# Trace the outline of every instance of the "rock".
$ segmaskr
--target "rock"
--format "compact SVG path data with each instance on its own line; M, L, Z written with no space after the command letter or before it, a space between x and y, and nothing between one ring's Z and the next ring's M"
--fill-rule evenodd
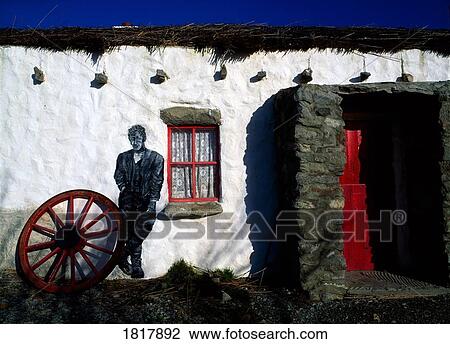
M360 80L358 81L362 81L360 82L367 80L371 75L372 74L366 71L364 71L360 73Z
M305 84L313 80L312 73L313 73L311 68L307 68L299 74L299 77L300 83Z
M35 65L34 70L34 79L39 82L41 83L45 81L45 77L44 72L37 67Z
M178 106L164 109L160 111L160 117L165 124L169 125L221 125L221 114L219 110L215 109L202 108L184 107Z
M158 69L156 70L156 74L155 76L159 83L162 83L167 80L170 79L169 77L164 70L160 69Z
M108 82L108 78L104 72L102 73L96 73L94 79L97 84L102 85L106 84Z
M169 203L163 211L158 215L158 219L164 220L187 219L192 219L210 216L219 214L223 212L222 206L217 202L179 202L177 203Z
M227 292L222 291L222 303L225 303L233 299L232 298L229 294L225 293Z
M413 75L406 73L402 73L401 77L398 77L400 78L396 81L405 82L413 82L414 80L414 79Z
M258 80L261 80L267 76L266 72L264 71L260 71L257 73L257 77L260 79Z
M225 65L221 65L220 74L220 80L224 80L227 76L227 69Z
M256 82L260 81L265 78L266 78L267 75L265 71L261 70L262 71L259 71L256 75L251 78L250 77L250 82Z

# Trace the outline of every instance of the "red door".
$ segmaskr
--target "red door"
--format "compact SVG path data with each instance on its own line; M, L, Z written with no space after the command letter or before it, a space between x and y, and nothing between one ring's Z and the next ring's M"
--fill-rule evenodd
M366 212L367 208L366 201L366 184L361 184L360 177L361 164L360 159L362 137L361 130L346 130L346 162L343 175L340 178L340 183L343 188L345 202L344 207L344 221L343 225L344 237L344 255L346 259L348 271L357 270L373 270L372 255L371 248L369 244L368 225Z

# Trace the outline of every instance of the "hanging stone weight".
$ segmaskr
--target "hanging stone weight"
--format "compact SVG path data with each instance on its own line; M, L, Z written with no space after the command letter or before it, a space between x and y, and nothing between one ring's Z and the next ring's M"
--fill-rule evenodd
M223 80L227 77L227 69L225 65L222 65L220 71L220 79Z
M311 68L307 68L301 73L300 73L299 77L300 83L305 84L311 81L312 81L313 77L312 76L312 70Z
M253 82L258 82L264 79L265 77L266 79L267 73L264 71L262 70L260 71L254 76L250 78L250 82L255 83Z
M96 73L95 76L95 82L99 84L99 85L103 85L107 83L108 81L108 77L104 74L106 73Z
M413 75L412 75L408 73L402 73L401 77L399 78L400 80L398 81L407 82L413 82L414 80L414 79Z
M366 71L364 71L360 73L360 80L361 82L367 80L371 75L372 74Z
M168 79L170 79L168 75L161 69L157 69L156 74L156 76L155 76L158 82L158 83L162 83Z
M45 81L45 77L44 72L37 67L35 65L34 70L34 79L40 83L44 82Z

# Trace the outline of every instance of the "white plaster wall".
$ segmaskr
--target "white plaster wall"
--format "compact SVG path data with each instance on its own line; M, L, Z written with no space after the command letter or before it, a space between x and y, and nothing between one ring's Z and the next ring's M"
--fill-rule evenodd
M215 66L210 63L210 57L184 48L166 48L150 54L144 47L125 47L104 55L94 64L89 55L82 53L54 53L19 47L0 47L0 209L9 210L36 207L55 194L74 188L93 189L117 201L117 190L113 178L116 158L119 152L129 149L127 130L132 124L141 123L147 128L147 146L167 156L167 128L159 117L159 109L180 105L215 108L222 112L221 143L223 210L232 213L229 231L236 231L246 225L246 174L248 166L244 164L247 141L247 131L255 128L265 134L252 144L270 149L271 136L270 105L257 112L261 118L256 126L248 126L253 114L278 90L296 85L292 79L307 66L310 57L315 84L346 84L362 70L362 57L355 54L338 54L329 50L285 53L254 54L243 62L227 63L228 75L225 80L214 81ZM253 250L250 241L207 240L206 236L196 240L174 240L173 236L184 229L173 227L168 236L157 239L158 234L167 223L157 221L154 230L144 244L144 268L148 277L162 275L174 260L183 258L199 266L207 268L231 266L241 273L249 270L249 258ZM402 54L406 72L414 75L416 81L450 80L450 59L412 49L392 56L398 60ZM400 73L400 62L366 54L366 68L372 75L366 82L395 81ZM275 188L269 167L255 183L262 185L258 197L266 198L269 207L275 204ZM89 87L95 72L105 71L110 82L100 89ZM164 69L171 79L162 84L151 84L150 79L157 69ZM31 76L35 65L45 71L46 81L40 85L33 85ZM262 69L267 72L267 79L252 84L249 79ZM167 202L167 185L165 182L157 209L162 209ZM253 170L252 178L258 178L258 172ZM247 154L258 155L257 148ZM205 225L206 218L195 222Z

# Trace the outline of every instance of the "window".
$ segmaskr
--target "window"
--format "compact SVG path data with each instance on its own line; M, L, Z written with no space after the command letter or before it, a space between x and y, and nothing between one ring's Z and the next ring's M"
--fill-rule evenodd
M219 135L217 126L168 126L169 151L168 164L168 176L169 198L169 202L185 202L218 201L219 179Z

